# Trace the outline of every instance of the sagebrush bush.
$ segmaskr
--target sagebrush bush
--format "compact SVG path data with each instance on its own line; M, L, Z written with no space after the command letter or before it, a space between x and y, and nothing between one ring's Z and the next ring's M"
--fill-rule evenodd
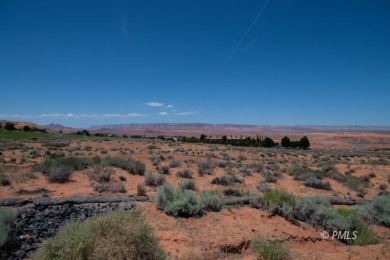
M219 211L223 208L223 203L220 197L216 194L212 192L209 192L205 191L207 192L202 192L200 196L200 201L201 207L203 210L210 211L218 212Z
M198 189L196 187L195 181L191 180L186 180L184 181L180 181L179 186L182 189L190 190L194 190Z
M168 184L163 184L159 189L157 195L156 204L158 209L162 210L169 215L177 217L185 217L198 216L202 214L201 206L198 200L192 191L179 189L180 190L175 190L172 186Z
M14 220L15 220L17 215L15 211L11 209L0 209L0 248L1 248L11 239L12 235L10 231L11 231L11 225Z
M173 160L169 163L169 167L172 168L176 168L180 166L181 164L181 162L177 160Z
M62 158L45 160L42 164L36 166L34 169L43 173L44 174L48 174L53 166L70 168L71 169L75 171L82 170L86 169L88 166L92 166L94 163L91 159L80 157L65 157L67 158Z
M53 166L48 170L47 177L47 178L49 182L58 183L64 183L69 181L73 171L70 167L64 166Z
M120 168L127 171L131 174L136 175L144 175L146 167L145 168L145 164L140 161L131 160L127 160L119 158L116 158L108 157L104 159L105 163L107 163L109 165Z
M145 184L148 186L159 186L166 182L164 175L154 174L151 172L149 172L149 173L145 175Z
M166 165L159 167L159 173L163 174L168 175L170 171L170 167L169 165Z
M193 178L193 174L192 170L188 169L184 169L184 170L179 171L175 174L179 177L191 179Z
M230 188L226 188L228 189L223 190L223 194L226 196L243 197L241 196L249 195L249 194L242 191Z
M320 227L332 234L333 231L342 231L340 232L348 231L351 237L354 231L356 231L357 239L341 239L341 242L353 245L362 245L375 244L378 240L376 235L360 217L359 217L354 209L340 208L333 210L329 201L324 198L301 198L296 200L296 205L293 212L295 218L313 225L317 227Z
M243 183L243 179L239 177L236 175L229 175L225 174L227 175L223 175L220 177L216 177L212 179L211 183L213 184L225 186L232 185L236 183Z
M366 219L374 223L388 227L390 227L390 195L382 195L374 197L372 201L362 205L361 206L357 208L357 211Z
M320 214L316 214L320 211L319 210L324 208L328 208L332 205L328 199L319 197L315 197L311 198L300 198L296 200L296 205L294 211L294 217L302 221L312 224L316 226L320 225L320 218L323 216Z
M152 259L154 260L167 259L167 256L160 246L157 239L148 225L140 212L135 209L130 212L119 211L98 217L93 217L82 222L70 222L61 228L54 238L50 239L42 244L35 255L34 259L45 260L58 259L69 260L78 259L82 260L105 259Z
M262 260L286 260L290 259L290 255L288 247L276 241L273 241L265 239L264 237L260 235L253 239L251 242L252 251L254 252L257 259Z
M206 161L202 161L198 162L198 172L200 176L208 175L212 175L213 173L214 165L212 161L208 160Z
M295 207L296 203L296 198L292 195L287 193L282 190L274 189L276 190L269 190L264 193L263 198L264 202L266 206L272 213L281 215L287 218L292 218L293 216L293 211Z
M113 168L107 167L106 168L105 164L100 164L96 165L91 169L87 172L88 176L92 179L98 182L109 182L111 179L111 175L115 173L115 171Z
M329 182L322 182L321 180L314 176L312 176L305 180L305 186L317 189L321 189L329 191L332 190Z

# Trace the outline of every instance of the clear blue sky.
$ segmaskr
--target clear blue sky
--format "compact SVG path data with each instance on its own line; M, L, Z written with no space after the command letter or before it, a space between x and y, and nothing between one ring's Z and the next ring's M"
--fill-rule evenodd
M33 121L41 124L60 123L69 126L85 126L100 124L156 122L189 122L259 124L390 125L390 2L386 0L322 0L268 0L244 1L240 0L114 1L36 1L0 0L0 118Z

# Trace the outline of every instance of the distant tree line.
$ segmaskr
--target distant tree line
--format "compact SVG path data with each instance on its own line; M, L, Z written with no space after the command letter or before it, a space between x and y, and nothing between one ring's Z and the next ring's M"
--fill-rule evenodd
M291 141L289 137L286 136L281 139L281 145L287 149L288 148L295 148L308 149L310 146L310 142L308 138L309 137L304 136L298 141Z
M47 132L46 129L37 128L35 127L31 127L27 125L22 128L23 129L18 129L16 128L14 123L10 122L6 122L4 126L4 129L8 131L12 131L19 130L26 132L40 132L45 133ZM0 122L0 129L2 129L2 125Z
M269 148L274 147L279 145L279 143L274 141L272 138L257 135L256 138L251 137L247 137L233 138L234 137L228 138L225 134L220 138L213 138L207 137L204 133L198 138L194 136L190 137L183 137L182 141L190 143L202 143L219 144L236 146L255 147L264 147ZM299 141L292 141L287 136L282 138L281 145L286 148L295 148L306 149L310 147L310 143L308 138L306 136L302 137Z

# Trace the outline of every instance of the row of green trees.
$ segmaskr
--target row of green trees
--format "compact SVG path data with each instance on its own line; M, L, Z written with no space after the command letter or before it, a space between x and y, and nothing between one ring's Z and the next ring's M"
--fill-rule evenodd
M22 128L23 129L18 129L16 128L14 123L10 122L6 122L5 126L4 127L5 130L10 131L19 130L23 130L25 132L41 132L46 133L46 130L44 129L33 127L31 127L27 125ZM0 129L3 129L3 127L1 123L0 124Z
M183 137L183 142L196 143L203 143L220 144L238 146L264 147L270 148L279 145L279 142L274 142L273 138L260 136L258 134L256 138L249 137L236 139L230 138L229 140L226 135L225 135L220 138L208 138L204 133L198 138L193 136L191 137ZM294 148L309 149L310 145L309 139L305 136L298 141L291 141L289 137L282 137L281 145L286 148Z
M310 142L307 136L303 136L299 141L291 141L289 137L286 136L281 139L281 145L286 148L295 148L308 149L310 146Z

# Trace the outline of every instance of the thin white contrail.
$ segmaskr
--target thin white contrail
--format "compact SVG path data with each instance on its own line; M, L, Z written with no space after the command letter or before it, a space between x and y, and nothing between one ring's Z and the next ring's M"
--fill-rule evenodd
M262 8L261 8L256 16L246 31L237 44L233 50L230 54L229 59L231 59L233 57L237 50L239 48L243 41L246 37L248 33L249 33L256 22L260 17L268 4L270 1L271 0L266 0L266 1Z

